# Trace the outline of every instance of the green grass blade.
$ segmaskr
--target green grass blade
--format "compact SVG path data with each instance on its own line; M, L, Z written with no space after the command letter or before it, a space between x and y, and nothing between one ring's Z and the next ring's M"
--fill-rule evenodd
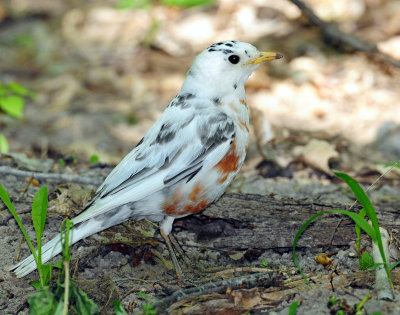
M361 217L357 214L353 212L346 210L338 209L334 209L336 210L327 210L323 212L330 213L338 213L346 215L352 219L360 228L370 236L373 241L376 241L376 239L374 231L370 224L363 218Z
M359 266L360 270L365 270L372 267L374 265L374 261L372 256L370 253L366 252L364 252L359 259Z
M368 270L371 270L372 271L381 266L385 264L382 263L378 263L374 264L369 267L368 266Z
M29 97L34 98L36 97L36 93L27 89L21 85L15 82L10 82L8 85L9 90L16 94Z
M47 214L48 198L48 193L47 186L43 186L36 194L33 201L32 208L32 219L37 238L41 238L44 230L46 219Z
M359 226L356 223L355 228L355 229L357 237L357 249L360 250L361 246L360 244L361 238L360 239L361 234L361 230ZM366 216L366 212L365 208L362 208L358 215L362 218L364 218Z
M370 201L366 193L365 192L355 179L353 178L347 174L339 172L335 172L334 174L338 177L345 181L352 191L360 203L366 210L368 215L370 210L373 209L372 203Z
M41 253L42 253L41 239L43 234L47 213L48 198L47 187L43 186L36 194L33 201L32 208L32 220L34 229L36 234L37 242L37 258L37 264L41 285L44 286L47 284L51 277L49 275L50 271L42 265Z
M380 239L379 226L378 220L373 206L367 195L360 185L359 185L357 181L350 176L344 173L336 172L335 171L335 175L345 181L352 191L358 200L365 210L367 214L373 225L373 227L375 231L377 239Z
M291 304L289 308L288 315L295 315L297 314L297 310L299 305L298 301L296 301L292 303Z
M162 4L169 6L189 7L199 6L210 5L215 1L213 0L161 0Z
M4 154L9 152L9 145L7 140L5 136L4 135L0 133L0 154Z
M308 285L311 286L311 285L306 277L302 271L298 262L296 254L296 250L295 250L299 239L304 230L308 227L308 225L312 223L316 218L324 214L324 212L320 212L314 215L305 222L300 228L296 234L293 242L292 249L292 254L293 260L295 265L299 271L301 275Z
M353 192L356 197L362 206L364 207L369 218L371 220L374 231L375 237L371 239L377 243L385 268L390 285L393 290L393 285L392 281L389 267L387 261L384 250L379 227L379 222L374 208L366 193L358 183L355 179L345 173L335 172L335 175L344 180Z
M61 235L62 248L63 260L66 261L70 261L71 259L69 251L69 249L70 233L73 227L73 223L70 219L65 219L61 227L60 235Z
M17 118L21 118L23 115L24 104L24 100L21 96L13 95L9 95L11 96L7 96L0 98L0 108L7 114L13 117Z
M20 229L23 234L30 249L33 255L36 262L37 264L38 260L38 259L36 251L25 228L22 223L15 209L10 200L7 192L0 183L0 197L11 213L16 221Z
M114 302L114 309L115 315L128 315L128 314L122 306L120 301L116 300Z
M374 230L373 229L364 218L362 218L357 214L347 210L336 209L334 210L327 210L319 212L310 218L301 226L294 239L292 247L292 254L293 260L296 266L300 273L307 283L307 284L311 286L309 282L306 278L299 265L296 254L295 249L297 245L299 239L304 230L317 218L322 215L328 213L338 213L343 214L348 216L362 229L373 239L375 238Z
M72 279L70 280L71 284L71 298L75 300L77 311L78 314L87 315L97 314L101 312L99 308L92 299L89 298L85 292L78 287L77 287L75 282Z
M394 263L389 266L389 270L391 270L396 267L396 266L400 264L400 261L398 261Z

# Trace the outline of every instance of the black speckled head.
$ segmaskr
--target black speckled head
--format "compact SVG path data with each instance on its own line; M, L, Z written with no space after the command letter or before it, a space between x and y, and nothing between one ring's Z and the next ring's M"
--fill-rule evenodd
M219 42L214 44L209 47L204 51L199 56L207 52L216 55L212 57L216 57L221 54L223 55L225 61L227 61L232 64L244 63L252 58L258 57L259 53L255 47L250 44L236 41L232 40L233 41L227 41Z
M256 47L248 43L231 40L232 41L224 41L216 43L210 46L201 53L195 59L182 88L183 91L199 91L211 92L215 95L229 93L233 90L239 93L244 93L244 84L252 72L264 61L281 58L280 54L268 53L262 53L258 51ZM265 54L269 54L269 58L265 58Z

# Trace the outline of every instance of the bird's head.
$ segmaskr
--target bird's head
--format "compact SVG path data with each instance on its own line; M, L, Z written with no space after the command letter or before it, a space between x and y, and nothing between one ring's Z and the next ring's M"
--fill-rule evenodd
M212 45L199 54L194 61L192 66L189 71L187 78L182 89L187 91L193 89L202 90L206 93L209 92L215 94L214 90L218 90L222 94L227 93L231 93L236 90L241 93L244 92L244 85L251 73L262 63L266 61L283 58L282 54L270 52L260 52L252 45L244 42L234 41L223 41Z

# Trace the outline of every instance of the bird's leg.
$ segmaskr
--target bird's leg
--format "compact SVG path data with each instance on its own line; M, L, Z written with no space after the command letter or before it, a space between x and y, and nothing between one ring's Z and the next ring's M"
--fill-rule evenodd
M185 263L187 267L193 267L192 263L191 262L180 245L178 241L172 232L169 234L169 238L172 244L181 256Z
M168 235L166 235L161 231L161 235L164 239L166 243L176 272L178 279L180 282L184 282L185 278L184 274L178 262L177 258L173 249L171 239L170 237L172 232Z

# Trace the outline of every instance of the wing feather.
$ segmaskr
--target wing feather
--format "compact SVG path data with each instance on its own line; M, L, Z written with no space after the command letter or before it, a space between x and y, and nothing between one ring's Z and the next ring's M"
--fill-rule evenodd
M193 105L184 108L168 107L160 118L146 134L140 144L135 147L116 167L109 175L97 191L95 197L82 213L72 220L75 224L91 218L126 203L140 200L160 190L184 180L189 181L201 170L214 167L226 154L235 135L234 121L217 107L213 106L214 110L206 109L200 110Z

